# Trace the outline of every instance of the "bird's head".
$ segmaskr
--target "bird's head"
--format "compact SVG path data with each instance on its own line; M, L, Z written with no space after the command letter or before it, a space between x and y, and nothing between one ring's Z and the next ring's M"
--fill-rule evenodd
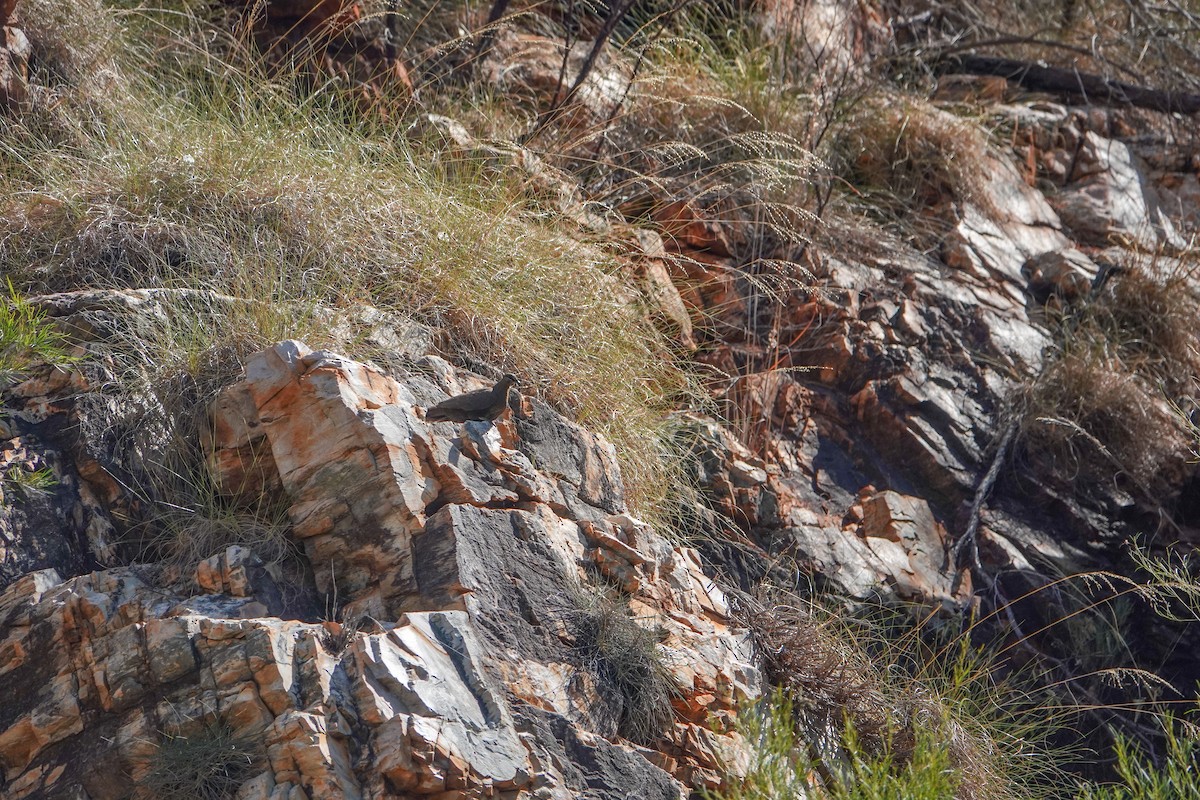
M510 373L505 373L499 382L507 387L520 384L516 376Z

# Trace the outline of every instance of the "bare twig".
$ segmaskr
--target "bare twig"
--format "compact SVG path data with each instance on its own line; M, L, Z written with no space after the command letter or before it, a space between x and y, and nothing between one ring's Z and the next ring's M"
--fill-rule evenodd
M473 61L475 64L482 63L492 48L498 23L505 13L509 4L510 0L494 0L477 47Z
M573 100L594 67L601 52L611 37L621 19L627 15L637 0L621 0L619 4L613 6L601 29L597 34L587 55L568 91L564 94L556 92L555 99L549 108L540 115L532 130L521 138L522 144L526 144L547 127L559 119L566 108Z

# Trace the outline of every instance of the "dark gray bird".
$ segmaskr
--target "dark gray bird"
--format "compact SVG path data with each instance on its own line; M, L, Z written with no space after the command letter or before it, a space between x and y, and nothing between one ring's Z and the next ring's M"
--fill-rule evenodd
M425 416L426 422L447 421L462 423L471 420L492 421L501 415L508 404L509 388L517 384L516 376L505 374L491 389L477 390L452 397L427 409Z

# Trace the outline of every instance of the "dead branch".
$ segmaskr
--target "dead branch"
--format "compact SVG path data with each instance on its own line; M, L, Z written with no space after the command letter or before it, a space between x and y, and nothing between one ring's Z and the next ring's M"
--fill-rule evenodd
M1115 80L1065 67L1051 67L1035 62L972 54L961 54L940 59L937 66L938 72L1001 76L1028 90L1064 94L1082 98L1088 103L1137 107L1165 113L1195 114L1200 111L1200 94L1155 89Z

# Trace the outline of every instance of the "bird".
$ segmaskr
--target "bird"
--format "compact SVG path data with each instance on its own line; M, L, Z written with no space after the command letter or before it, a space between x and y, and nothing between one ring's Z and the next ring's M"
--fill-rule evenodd
M432 422L447 421L462 423L469 420L492 421L499 417L508 406L508 397L509 389L518 383L517 378L511 374L506 374L490 389L477 390L454 396L431 407L426 411L425 419Z

